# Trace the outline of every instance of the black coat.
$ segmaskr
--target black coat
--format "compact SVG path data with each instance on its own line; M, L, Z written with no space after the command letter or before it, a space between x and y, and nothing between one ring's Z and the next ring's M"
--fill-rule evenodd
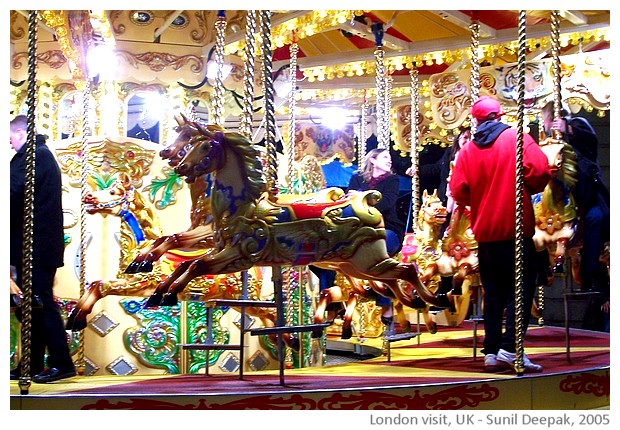
M33 265L49 266L57 268L63 266L64 244L61 173L58 165L43 136L37 136L35 154L35 178L33 228ZM18 267L22 265L22 256L24 221L25 180L26 144L12 158L10 164L10 264Z
M394 231L397 235L401 244L403 243L405 232L405 224L398 216L396 210L396 203L398 199L400 182L397 175L391 175L375 185L373 189L381 192L382 197L375 207L380 211L383 217L386 229ZM361 173L357 172L351 177L348 189L350 190L365 191L370 189L368 184L364 180Z

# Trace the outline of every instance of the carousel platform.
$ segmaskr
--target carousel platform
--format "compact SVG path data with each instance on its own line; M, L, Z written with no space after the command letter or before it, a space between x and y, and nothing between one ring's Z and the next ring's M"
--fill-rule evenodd
M381 339L349 340L328 339L332 347L342 341L339 350L365 351L367 359L330 365L329 354L326 366L284 370L283 375L277 370L244 373L242 381L237 374L215 375L193 374L130 376L78 376L49 384L32 384L22 394L17 381L10 381L10 408L28 410L237 410L246 409L269 410L342 410L401 409L426 410L581 410L610 408L610 336L606 333L572 329L570 333L570 353L568 353L565 328L530 326L524 344L527 355L535 362L544 365L543 373L517 375L510 369L500 373L484 373L482 354L473 357L473 325L467 321L459 328L441 327L437 334L422 333L414 339L392 342L390 355L372 356L371 351L381 349ZM480 345L484 327L479 326L477 331Z

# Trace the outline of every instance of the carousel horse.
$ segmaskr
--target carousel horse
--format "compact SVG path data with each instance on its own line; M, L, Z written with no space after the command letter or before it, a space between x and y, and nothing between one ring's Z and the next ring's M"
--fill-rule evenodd
M559 140L549 138L541 142L541 148L548 158L552 177L549 183L541 193L532 196L532 200L536 222L535 234L533 238L537 250L541 251L545 249L549 251L554 271L560 273L563 269L565 256L570 242L574 237L578 220L576 206L571 191L577 180L577 173L576 154L571 146Z
M339 271L352 280L356 278L382 281L397 299L405 305L413 304L416 293L425 301L439 307L449 307L449 295L435 296L420 282L415 265L402 263L388 256L385 241L386 234L381 214L374 206L380 198L380 193L370 190L330 202L278 203L267 191L258 149L239 133L230 133L217 126L203 127L198 123L178 121L182 130L175 145L189 149L182 161L176 166L175 171L190 183L207 172L212 174L211 204L214 226L215 249L201 257L181 263L156 289L147 301L146 306L174 305L178 300L177 295L183 291L191 280L199 276L229 273L248 269L254 266L313 265ZM409 288L400 287L398 280L405 281Z
M87 213L117 216L121 218L121 254L118 274L116 279L98 280L91 282L69 315L66 330L80 331L86 327L86 318L91 312L97 301L106 296L111 295L150 297L156 286L169 275L180 262L207 253L208 249L190 251L171 249L158 260L151 273L125 274L125 269L145 247L149 247L161 237L161 231L152 207L141 193L132 186L128 176L123 174L109 187L103 190L90 192L83 198ZM241 292L242 285L240 277L234 273L226 276L206 276L194 279L188 287L188 297L204 300L215 298L232 299L238 298ZM261 320L265 327L274 327L276 322L275 310L269 308L251 307L246 310L247 314ZM248 283L248 294L251 299L259 301L261 273L253 271ZM295 346L297 342L294 337L287 335L283 338L291 346ZM275 344L276 338L271 339Z
M446 319L452 326L457 326L466 318L469 308L471 293L470 287L473 282L477 284L478 264L476 251L477 245L470 227L469 212L461 206L457 206L452 215L449 225L444 234L443 238L438 237L442 226L445 222L447 215L446 209L437 195L437 190L430 196L425 189L423 196L416 227L413 235L407 235L402 251L403 261L415 261L418 265L421 281L427 285L433 291L439 291L441 284L441 277L453 277L453 292L454 308L444 310ZM426 326L433 329L432 333L436 332L436 325L430 315L430 309L427 305L422 311Z
M362 299L371 300L375 299L377 294L381 294L394 300L393 307L394 313L402 331L407 332L411 331L410 323L405 313L403 305L386 285L379 281L373 280L364 280L348 277L347 278L351 287L347 297L341 286L335 285L321 291L315 312L314 323L319 324L325 322L325 313L333 303L343 302L344 313L342 316L341 338L346 340L352 337L353 333L352 326L353 314L357 305ZM418 307L423 309L427 307L427 304L421 300L414 301ZM313 337L318 337L320 333L313 333ZM429 332L431 328L427 325Z
M189 185L192 204L190 218L191 224L188 230L170 235L159 237L148 246L143 249L129 265L126 269L126 273L150 272L157 261L167 252L173 249L198 249L213 248L213 226L210 208L210 175L203 175L196 178ZM175 167L185 155L187 151L186 145L189 135L178 139L172 144L160 151L160 157L168 161L170 166ZM188 120L182 113L180 118L176 118L179 125ZM182 133L188 133L187 129L179 126L178 130Z

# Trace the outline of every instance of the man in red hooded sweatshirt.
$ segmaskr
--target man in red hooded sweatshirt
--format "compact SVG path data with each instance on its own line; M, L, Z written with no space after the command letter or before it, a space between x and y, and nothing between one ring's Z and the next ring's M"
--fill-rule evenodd
M472 106L471 113L477 125L473 139L461 149L449 181L450 190L455 201L471 208L472 229L479 246L478 254L481 279L484 290L484 317L485 337L484 341L485 371L496 371L506 367L513 368L516 358L515 303L516 173L516 152L517 130L501 122L502 110L499 102L494 97L480 97ZM535 291L536 269L535 248L532 238L535 231L535 221L530 195L542 192L551 177L547 158L530 134L523 134L523 252L524 258L523 303L528 304L532 303ZM542 366L533 364L524 353L524 372L542 372ZM526 326L530 322L531 306L523 306L523 315ZM505 329L502 333L504 313L506 320Z

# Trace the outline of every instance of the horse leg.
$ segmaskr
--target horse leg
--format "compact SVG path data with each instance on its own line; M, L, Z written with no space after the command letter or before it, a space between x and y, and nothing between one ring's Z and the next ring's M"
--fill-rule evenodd
M432 292L424 285L420 279L416 266L410 263L399 263L390 270L381 274L381 277L397 278L407 282L412 288L415 293L426 303L439 308L446 308L450 307L452 299L451 300L452 293L443 294L445 293L436 294ZM404 304L413 308L420 307L416 305L409 305L408 302L412 302L413 298L413 294L405 294L395 282L396 288L391 288L397 298Z
M125 273L151 272L153 269L153 263L157 261L167 252L171 250L180 248L191 249L200 242L206 242L201 244L204 248L210 248L214 246L212 238L213 232L211 226L199 226L191 230L185 232L177 233L159 238L146 250L140 253L126 269Z
M320 292L320 296L315 313L314 320L314 324L322 324L325 319L325 313L327 308L331 303L341 301L343 300L343 296L341 288L337 286L333 286L335 287L328 288ZM312 337L317 338L322 336L323 329L312 331Z
M161 299L161 305L166 306L175 306L178 302L178 293L184 290L189 283L195 278L205 275L214 275L237 272L249 269L251 264L248 259L243 263L239 262L240 252L237 247L229 247L214 255L205 255L199 258L187 261L188 265L181 264L174 271L172 275L164 281L164 287L157 286L159 292L164 292Z
M88 287L77 303L74 309L70 313L68 317L65 329L73 331L82 331L86 326L86 318L88 314L90 314L96 302L103 297L102 292L105 288L104 282L106 281L98 280L90 283Z
M153 267L151 262L149 269L146 259L147 255L154 249L167 240L168 240L169 236L164 236L157 239L151 244L149 248L139 253L130 264L126 267L125 272L127 274L134 274L140 272L148 272L152 271Z
M429 306L427 306L423 309L422 310L422 314L427 330L430 334L436 334L437 332L437 325L435 321L434 321L430 312L430 310Z
M185 273L193 260L188 260L180 263L175 269L168 277L158 284L155 290L144 304L143 306L146 308L150 308L155 307L162 305L162 301L164 294L168 292L173 282L174 281Z
M404 307L402 303L396 300L393 305L394 313L397 320L402 331L403 332L410 332L411 328L409 320L408 320L404 311Z
M566 250L566 246L568 242L568 238L564 237L560 237L556 242L556 247L554 255L554 267L553 269L554 273L564 273L564 262Z
M341 338L346 340L352 338L352 326L351 328L353 313L358 301L358 293L352 293L346 303L345 309L345 313L343 319L342 333Z

